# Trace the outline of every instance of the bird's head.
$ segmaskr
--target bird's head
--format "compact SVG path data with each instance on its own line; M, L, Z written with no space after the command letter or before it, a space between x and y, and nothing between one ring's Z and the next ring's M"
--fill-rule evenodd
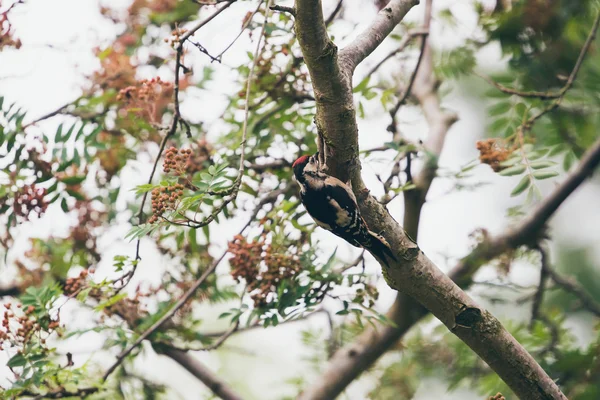
M302 180L303 176L306 172L317 172L319 165L318 157L318 153L312 156L307 155L303 155L296 160L292 165L294 172L294 174L298 180Z

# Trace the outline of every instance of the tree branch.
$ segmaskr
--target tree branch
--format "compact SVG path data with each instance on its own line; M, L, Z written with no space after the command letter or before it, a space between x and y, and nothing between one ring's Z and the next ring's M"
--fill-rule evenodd
M391 52L372 68L365 76L370 76L376 72L384 63L397 54L405 50L406 48L415 37L420 36L426 36L430 33L424 29L418 29L416 30L412 30L408 32L403 38L396 49Z
M547 252L544 248L538 247L542 257L541 268L542 276L548 276L553 282L564 290L572 294L577 297L583 307L598 317L600 317L600 305L578 282L571 278L562 276L552 269L547 261Z
M335 45L329 39L325 31L319 2L315 0L296 0L296 28L299 42L315 88L317 111L315 119L320 138L325 148L326 162L331 174L339 178L352 178L352 184L363 216L371 230L382 233L395 249L399 262L383 266L383 273L389 285L416 299L439 319L455 334L478 354L512 389L519 397L528 399L565 398L557 386L537 363L489 312L479 306L433 264L382 206L370 195L360 176L358 156L357 133L350 75L357 61L367 56L384 37L379 37L367 40L359 39L350 48L354 48L359 43L365 43L355 52L349 51L338 59ZM470 267L474 265L478 268L483 257L467 260L466 271L469 277ZM476 255L488 252L494 258L495 249L484 251L480 249ZM504 245L515 245L515 241L507 241ZM401 2L392 0L391 5L397 6ZM379 26L379 17L374 26ZM526 236L517 237L522 241Z
M312 384L302 395L301 399L322 399L335 398L357 377L395 344L407 330L427 314L427 310L418 302L406 294L399 292L393 305L387 313L387 317L396 324L398 328L388 327L368 328L352 343L340 349L333 355L320 379ZM433 63L429 42L423 37L424 42L420 57L421 61L415 70L413 91L423 110L430 129L426 149L439 158L447 132L456 119L456 115L443 112L437 94L437 84L431 77L433 73ZM437 162L427 164L416 180L417 186L414 190L404 192L405 200L404 227L411 237L417 238L421 211L426 196L437 169ZM431 15L431 0L426 5L423 33L428 32ZM408 43L412 36L407 36L404 43Z
M239 395L217 376L191 355L183 351L172 348L166 348L160 353L172 359L185 368L189 372L204 384L218 397L225 400L240 400L243 398Z
M348 59L351 67L350 71L353 71L355 67L376 49L404 17L412 7L418 4L420 0L391 0L378 14L373 23L350 44L340 52L340 57Z

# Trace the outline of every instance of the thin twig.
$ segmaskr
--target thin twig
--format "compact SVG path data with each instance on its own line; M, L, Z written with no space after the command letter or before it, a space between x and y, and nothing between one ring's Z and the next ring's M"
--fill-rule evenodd
M342 8L343 0L339 0L334 10L330 15L325 21L325 26L329 26L334 20Z
M292 166L291 163L284 159L280 159L275 161L269 162L263 164L253 163L248 166L248 168L256 172L261 173L267 170L277 170Z
M547 269L548 263L547 251L539 245L538 249L541 255L541 263L540 278L538 286L533 298L531 316L529 327L530 332L533 329L535 321L539 319L541 315L540 310L542 304L548 278L549 277Z
M44 120L48 119L61 113L69 107L67 106L69 106L75 102L69 102L69 103L62 106L53 111L46 114L40 117L35 120L24 125L22 127L23 130Z
M515 95L525 98L553 99L557 98L561 96L561 92L550 92L528 91L522 91L504 86L498 83L488 76L481 73L475 72L475 74L497 89L506 94Z
M211 63L215 61L219 63L221 63L221 59L217 57L211 55L206 48L199 43L189 40L189 42L193 45L202 53L206 55L210 58L211 62Z
M363 249L357 258L351 263L345 266L338 271L335 272L341 274L352 268L357 267L363 260L364 262L365 249Z
M234 44L241 36L243 33L248 27L253 19L255 15L260 9L261 5L262 7L263 0L261 0L258 5L257 7L246 21L242 28L238 34L228 46L220 53L215 58L221 62L223 56ZM265 23L266 25L266 20Z
M212 14L206 19L197 23L197 24L190 28L188 28L187 32L181 36L179 44L180 47L184 45L182 44L189 38L197 31L221 13L235 2L238 0L229 0L220 8L216 12Z
M397 129L396 126L396 116L401 106L405 103L409 96L420 66L424 56L427 45L428 35L421 35L421 43L419 55L416 65L411 75L407 86L403 94L399 98L392 110L389 113L392 120L388 128L392 133L396 133ZM424 29L428 31L429 29L428 19L426 19L426 24Z
M403 51L410 43L415 37L420 36L426 36L429 34L428 30L422 29L412 30L406 33L402 40L394 51L391 52L372 68L365 76L370 76L376 72L384 63L397 54Z
M547 261L546 250L540 247L538 247L542 260L541 264L542 270L554 283L566 291L577 297L583 307L598 317L600 317L600 304L575 280L569 277L564 277L559 274L553 269L552 269Z
M557 92L522 92L512 89L504 87L492 81L485 76L479 75L500 90L505 93L517 95L523 97L529 97L545 99L555 99L553 102L537 114L528 119L523 125L524 129L530 129L535 122L543 116L548 113L559 107L566 94L572 87L580 70L586 55L592 43L596 36L600 23L600 9L595 19L592 27L581 50L574 66L564 86Z
M293 7L283 6L275 5L270 7L271 10L279 12L288 13L293 16L295 16L295 11Z

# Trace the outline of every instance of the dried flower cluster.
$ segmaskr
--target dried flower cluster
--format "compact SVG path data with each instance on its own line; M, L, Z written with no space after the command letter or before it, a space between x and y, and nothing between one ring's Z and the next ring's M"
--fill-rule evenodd
M2 326L0 329L0 351L2 351L7 343L9 347L21 347L27 343L35 333L42 331L42 326L32 315L35 310L34 306L30 305L22 311L22 304L16 304L15 308L10 302L4 304L4 312ZM60 327L60 321L58 316L57 319L49 321L47 329L48 333ZM45 339L41 339L41 343L45 344ZM15 313L14 308L19 309Z
M165 157L163 163L163 171L166 173L172 173L176 175L181 175L186 172L187 166L190 156L192 153L191 149L178 149L174 147L171 147L165 151Z
M149 218L148 223L152 224L158 221L159 217L166 211L170 209L175 210L178 202L183 195L184 186L178 183L171 186L165 186L153 189L151 196L152 211L153 215Z
M93 74L92 79L93 86L97 87L102 90L113 89L117 91L128 86L135 85L137 81L135 77L136 69L131 61L131 57L127 54L124 46L115 46L104 50L96 49L96 52L100 61L101 68Z
M196 147L193 152L190 152L186 167L187 173L192 175L196 172L200 171L205 168L205 163L211 159L211 155L213 151L211 144L207 142L206 138L200 138L196 143Z
M87 282L89 274L93 274L95 271L94 267L89 270L90 271L83 269L77 277L71 277L66 279L63 291L66 296L72 296L76 295L83 289L87 287Z
M161 81L160 76L149 80L142 80L133 85L128 86L120 90L117 96L117 100L123 103L125 112L131 112L154 123L159 123L165 108L170 103L173 91L173 83Z
M133 18L137 17L140 18L147 18L148 12L160 14L168 13L174 10L178 4L178 0L134 0L128 10L128 17Z
M181 37L187 32L187 29L181 28L176 28L176 29L172 31L171 36L170 38L166 38L165 37L164 42L168 43L171 47L176 48L180 45L181 41Z
M496 172L498 172L506 168L499 164L508 159L512 152L512 150L499 143L499 140L495 138L491 138L476 142L476 148L479 150L480 154L479 158L482 163L487 164Z
M248 242L242 235L237 235L229 244L228 251L234 255L229 261L232 268L231 275L237 282L246 281L247 289L254 301L255 307L261 307L269 304L269 295L277 293L277 288L282 282L296 276L301 270L301 264L298 256L294 254L289 254L289 249L281 249L265 242L264 236L258 241Z
M0 13L0 51L5 47L13 47L19 50L22 44L20 39L14 39L12 29L12 25L8 17L8 15L10 8L4 12Z
M99 211L93 206L91 201L78 201L75 205L74 209L77 210L78 216L78 222L71 229L70 237L74 240L74 249L82 249L89 253L96 261L100 261L101 257L97 249L97 232L94 231L100 229L108 216L107 212Z
M106 148L98 151L96 158L100 161L100 165L106 173L106 180L108 181L124 167L127 161L129 150L125 144L125 136L119 133L112 131L103 131L98 134L98 141L104 144Z
M500 393L495 394L497 395L491 396L490 395L489 400L506 400L504 396Z
M46 189L37 187L35 184L23 186L20 190L15 193L13 206L15 215L29 221L32 213L33 213L40 217L44 214L48 206L48 204L45 198L47 193Z

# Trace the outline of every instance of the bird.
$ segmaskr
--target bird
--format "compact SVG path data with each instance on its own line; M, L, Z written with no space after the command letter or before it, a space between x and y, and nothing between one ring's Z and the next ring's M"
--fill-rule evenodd
M300 156L292 165L295 178L300 188L300 198L306 210L318 226L331 232L345 240L353 246L365 248L379 260L389 267L389 261L395 262L397 259L388 242L380 235L370 230L361 215L356 198L350 187L334 176L328 175L320 165L318 153L312 156L306 155Z

